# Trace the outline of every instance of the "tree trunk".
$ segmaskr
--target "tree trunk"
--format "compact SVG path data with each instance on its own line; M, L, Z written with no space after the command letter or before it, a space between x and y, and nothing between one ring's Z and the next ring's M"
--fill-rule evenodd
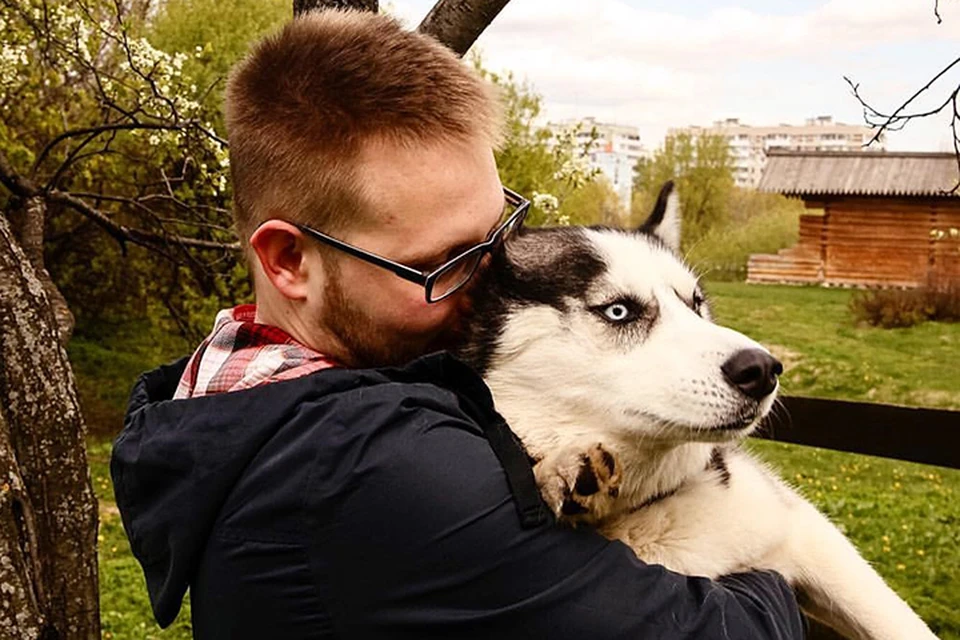
M293 4L294 16L315 9L353 9L377 12L379 9L378 4L378 0L294 0Z
M45 267L44 252L44 231L47 205L43 197L38 195L23 199L20 205L12 210L9 215L12 230L15 238L33 267L36 275L43 286L54 312L61 342L65 347L69 342L75 323L75 319L63 295L56 286Z
M439 0L420 24L418 30L432 36L461 56L465 54L480 35L510 0ZM294 0L293 5L295 15L314 9L324 8L333 9L354 9L370 11L378 11L378 0Z
M15 240L6 216L0 218L0 429L0 637L14 639L94 639L100 637L96 550L97 508L88 473L85 445L85 428L79 409L72 372L47 295L28 257Z
M465 54L480 35L510 0L439 0L420 24L418 31L432 36L461 56Z

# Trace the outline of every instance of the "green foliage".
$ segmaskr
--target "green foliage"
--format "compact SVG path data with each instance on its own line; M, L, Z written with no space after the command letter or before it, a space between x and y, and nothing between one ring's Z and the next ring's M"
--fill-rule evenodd
M227 150L217 133L221 98L204 89L191 73L205 70L195 51L160 51L143 36L151 29L148 3L140 1L84 0L68 3L26 0L0 5L0 33L3 37L0 77L5 90L0 98L0 148L21 175L42 186L69 192L119 225L171 239L159 254L120 245L87 217L55 203L47 209L46 266L77 316L79 331L144 315L149 302L160 302L179 326L200 334L199 328L184 325L194 301L221 295L223 274L235 282L237 256L229 252L187 251L175 237L225 243L232 242Z
M502 183L534 201L526 223L533 226L549 224L590 224L602 221L612 201L617 199L609 184L597 181L598 172L589 167L589 155L596 139L596 132L592 130L584 135L581 126L575 126L555 137L551 131L536 124L541 111L542 99L528 83L519 81L511 74L501 75L485 70L479 57L475 55L473 62L475 69L498 88L504 105L505 125L505 138L495 154ZM592 197L573 197L590 186Z
M714 317L720 323L743 332L767 346L784 363L785 372L781 380L783 393L905 405L960 409L960 336L960 324L927 323L904 329L883 329L855 324L848 308L851 290L717 282L708 282L706 288L713 305Z
M743 280L746 274L747 264L750 254L763 253L775 253L780 249L794 245L798 241L799 217L804 211L803 203L775 194L768 194L733 187L724 206L728 213L725 219L713 225L688 250L684 258L700 272L712 279Z
M565 198L559 222L563 224L589 225L598 224L613 226L621 226L625 217L621 200L605 176L600 176L588 182Z
M292 3L288 0L167 0L149 26L147 37L154 46L167 52L187 52L191 54L183 69L198 87L210 92L213 104L222 104L226 78L232 66L246 54L253 42L278 29L292 17ZM218 130L223 130L223 116L220 110L213 116Z
M703 135L694 137L686 132L666 137L662 147L655 152L652 159L639 162L635 170L632 210L635 223L639 224L652 208L663 182L673 179L679 191L682 214L682 230L681 247L685 250L693 246L712 228L725 222L728 215L728 204L734 185L730 152L726 139L722 136Z
M951 282L942 285L932 284L909 290L877 290L856 293L850 300L850 309L857 319L871 325L888 329L908 327L927 321L952 322L960 322L960 285Z

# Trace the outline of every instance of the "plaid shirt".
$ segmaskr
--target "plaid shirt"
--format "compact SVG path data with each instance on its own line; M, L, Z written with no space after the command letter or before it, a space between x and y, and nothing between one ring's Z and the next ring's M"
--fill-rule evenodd
M200 345L189 361L173 398L181 399L241 390L277 381L293 379L319 370L338 366L335 361L299 343L282 329L255 322L256 305L242 305L220 311L215 320L213 331Z

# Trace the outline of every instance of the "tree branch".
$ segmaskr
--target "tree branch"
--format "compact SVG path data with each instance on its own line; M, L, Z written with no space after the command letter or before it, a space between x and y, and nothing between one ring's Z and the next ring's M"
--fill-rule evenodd
M88 217L102 228L122 245L127 241L148 248L164 245L177 244L188 248L226 250L234 251L240 248L240 243L226 243L168 235L156 234L124 226L112 220L109 216L69 193L53 190L48 193L48 199L62 204Z
M430 35L454 51L457 55L462 56L467 52L479 36L496 17L510 0L439 0L418 27L418 31Z
M843 76L845 80L851 88L854 96L864 109L864 119L870 127L878 130L864 146L869 146L878 140L886 130L896 130L906 124L909 120L924 117L938 113L948 106L960 87L952 92L949 98L938 108L924 112L910 113L904 113L908 107L934 84L960 63L960 56L949 64L904 102L890 115L883 114L867 103L859 93L859 85L852 82L849 77Z
M105 213L72 194L54 189L46 190L40 188L31 181L23 177L13 169L4 153L0 152L0 182L12 193L22 198L41 196L47 201L62 204L85 216L102 228L124 248L127 241L149 248L165 245L176 244L186 248L228 250L233 251L239 250L240 246L239 242L227 243L189 238L171 235L156 234L125 226L118 223Z
M41 164L52 150L60 143L72 137L87 136L95 137L102 133L114 131L143 129L148 130L179 130L183 125L151 124L138 122L134 118L133 122L126 123L108 124L66 131L60 134L48 143L37 157L30 174L34 175Z
M316 9L354 9L362 11L367 11L378 12L379 8L378 0L294 0L293 7L294 15L298 16L306 12Z

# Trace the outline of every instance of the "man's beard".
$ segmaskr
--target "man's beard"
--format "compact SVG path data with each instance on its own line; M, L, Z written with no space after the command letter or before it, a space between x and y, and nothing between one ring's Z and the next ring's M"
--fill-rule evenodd
M325 289L325 299L327 304L325 324L346 350L347 365L358 368L366 368L403 365L416 358L435 351L454 348L460 341L460 326L456 321L426 334L391 333L378 326L345 295L339 273L335 271L327 281Z

